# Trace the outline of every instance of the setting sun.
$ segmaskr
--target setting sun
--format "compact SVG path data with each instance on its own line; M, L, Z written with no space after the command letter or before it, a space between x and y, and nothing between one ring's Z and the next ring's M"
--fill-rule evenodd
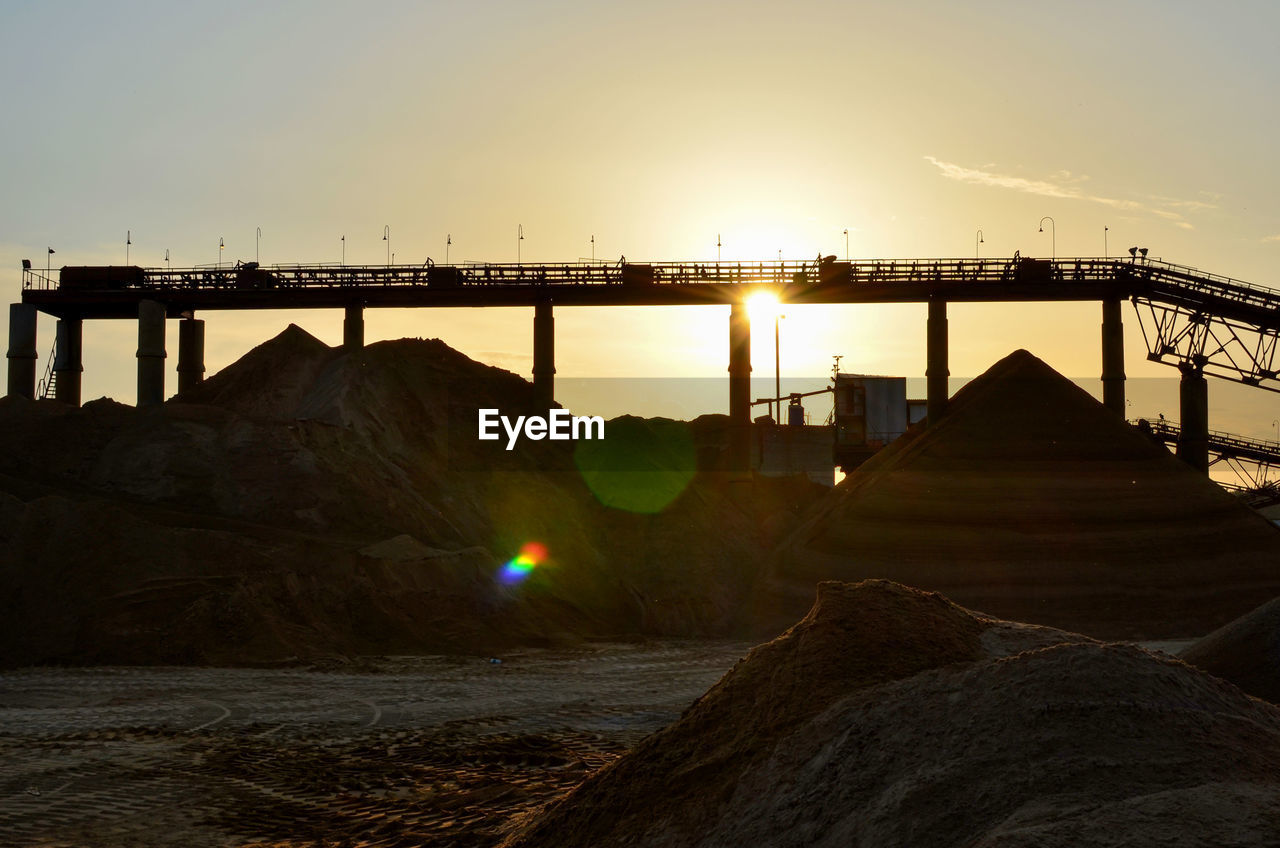
M760 292L750 296L746 301L750 317L753 322L771 320L780 313L781 305L776 294L769 292Z

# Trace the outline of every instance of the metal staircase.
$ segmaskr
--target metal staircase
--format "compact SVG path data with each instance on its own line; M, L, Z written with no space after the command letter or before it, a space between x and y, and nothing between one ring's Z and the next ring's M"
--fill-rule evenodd
M54 367L57 353L56 339L48 359L44 375L37 385L35 399L52 399L56 397L56 390L57 372Z

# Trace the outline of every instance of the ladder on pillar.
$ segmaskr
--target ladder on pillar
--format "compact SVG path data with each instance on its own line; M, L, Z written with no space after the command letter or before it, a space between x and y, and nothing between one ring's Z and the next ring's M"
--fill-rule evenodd
M55 395L57 373L54 369L54 365L56 360L57 345L56 340L49 356L45 371L44 377L39 383L36 390L36 399L53 399Z

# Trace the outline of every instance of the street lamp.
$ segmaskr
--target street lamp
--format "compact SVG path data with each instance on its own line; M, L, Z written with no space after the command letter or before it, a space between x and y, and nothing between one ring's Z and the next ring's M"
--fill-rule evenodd
M340 236L341 246L341 265L345 267L345 235Z
M165 253L165 258L166 270L170 270L170 251L167 247Z
M446 260L445 265L447 266L449 263L449 251L451 244L451 234L447 234L446 245Z
M1109 227L1104 225L1104 259L1109 258L1108 241L1108 237Z
M777 422L781 425L783 417L781 402L780 379L780 360L779 331L780 319L785 318L785 314L775 313L775 398L777 405Z
M222 252L225 247L224 239L220 237L219 244L219 252L218 257L217 268L220 269Z
M525 237L523 233L522 224L518 224L517 253L518 264L522 264L522 257L521 253L522 243Z
M979 259L979 249L978 245L984 243L983 233L982 229L978 229L975 235L975 259Z
M384 234L383 239L386 243L387 266L390 266L391 262L391 257L389 235L390 233L389 224L384 225Z
M1040 221L1039 228L1039 232L1043 232L1043 224L1047 219L1051 225L1051 258L1056 260L1056 223L1052 217L1048 216L1044 216Z
M721 247L722 247L720 234L718 232L717 237L717 263L719 263L721 258Z
M846 261L850 261L849 236L849 231L846 227L843 232L846 242Z
M591 247L591 257L593 264L595 260L595 241L594 234L592 234L590 239Z
M260 241L262 234L260 226L256 228L255 245L255 262L260 262Z
M131 230L127 230L126 241L126 266L130 265L129 264L129 254L131 243Z

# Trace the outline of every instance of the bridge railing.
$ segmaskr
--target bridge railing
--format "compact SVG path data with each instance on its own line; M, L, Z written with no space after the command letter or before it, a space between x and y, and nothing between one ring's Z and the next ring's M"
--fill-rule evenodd
M748 284L803 285L1022 282L1095 282L1115 279L1120 260L1091 258L1049 260L1015 257L982 259L776 260L751 262L563 263L470 263L462 265L366 265L294 264L154 268L93 269L95 275L60 273L57 279L38 271L24 271L23 288L75 293L101 289L188 290L409 286L458 287L517 285L628 285Z

